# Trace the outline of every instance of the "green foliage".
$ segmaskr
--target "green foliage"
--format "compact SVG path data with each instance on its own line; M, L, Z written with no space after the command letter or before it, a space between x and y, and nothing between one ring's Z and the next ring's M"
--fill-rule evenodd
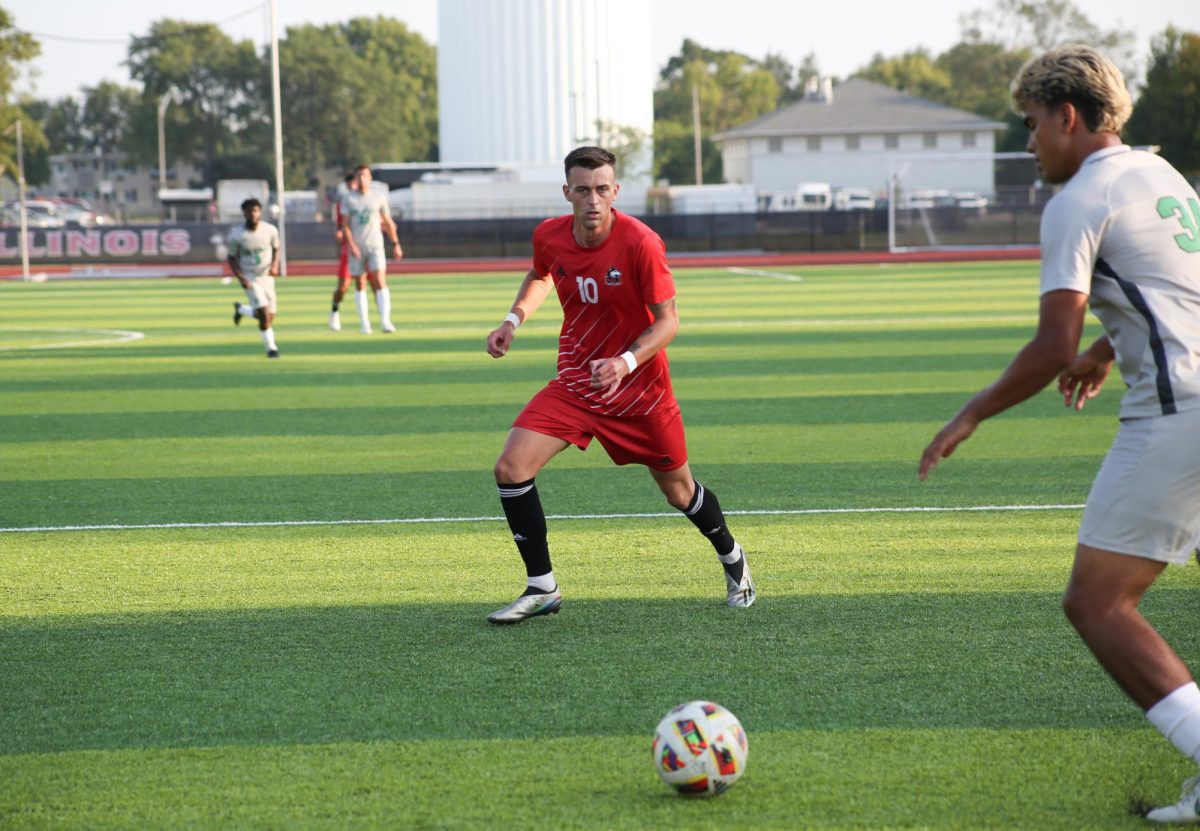
M748 547L761 601L745 613L723 607L723 578L709 546L638 469L611 466L599 447L560 454L539 478L566 603L562 614L505 630L482 620L519 590L523 573L500 513L490 468L513 416L552 373L560 315L546 307L526 324L503 362L485 356L481 339L510 301L519 274L399 276L392 289L410 324L387 339L325 329L331 277L280 283L280 361L266 361L254 331L231 326L225 310L240 293L214 279L0 285L0 526L266 521L312 525L22 532L0 535L0 824L6 828L489 828L527 825L533 805L543 826L580 829L1139 829L1128 803L1172 801L1190 766L1118 692L1061 617L1060 602L1079 510L864 512L882 508L1079 504L1116 428L1117 379L1079 415L1050 391L985 425L922 485L914 480L919 450L968 395L994 378L1037 325L1037 267L1034 262L797 268L801 283L713 270L677 272L683 329L669 351L696 475L719 494L734 533ZM751 742L747 776L716 801L679 800L659 784L649 761L650 730L669 706L696 697L716 698L743 719ZM1142 606L1188 662L1200 658L1200 635L1193 623L1196 568L1167 569ZM139 329L146 338L121 345L24 350L100 337L63 328ZM616 519L554 518L567 514L663 513ZM765 517L752 511L861 510Z
M711 135L744 123L777 109L782 89L775 73L781 69L778 60L765 69L758 61L738 52L705 48L686 38L679 54L671 58L660 73L660 79L654 94L655 126L655 178L665 178L676 184L695 183L694 152L691 145L693 133L693 88L698 89L701 132L706 142L703 151L706 183L720 182L719 157L714 168L709 156L720 156L708 139ZM717 175L710 179L710 170L715 170Z
M1127 138L1131 143L1161 145L1161 155L1192 180L1200 179L1200 35L1168 27L1164 32L1153 39L1150 64L1145 82L1127 128Z
M174 89L177 99L167 108L166 135L168 158L194 158L209 164L220 155L247 151L245 140L254 127L268 122L271 110L262 103L269 99L263 88L262 63L251 40L235 41L214 24L165 19L155 22L147 35L132 38L128 53L129 75L143 87L135 123L143 128L129 132L128 150L135 159L148 163L157 158L157 131L145 127L156 123L156 112L161 99Z
M921 47L892 58L886 58L878 52L868 65L857 71L855 75L908 93L918 97L941 101L949 97L952 81L951 77L947 71L939 67L926 49Z
M7 9L0 7L0 175L6 175L15 180L17 173L17 160L15 132L9 132L13 124L20 119L22 126L24 151L27 160L38 155L45 147L45 138L36 121L22 107L11 104L14 83L21 70L21 65L35 59L40 53L40 45L34 37L15 28L12 16ZM27 179L37 181L40 177L30 177L30 173L37 173L26 169Z
M404 24L391 18L355 18L346 23L320 26L309 24L289 28L280 45L280 57L284 129L288 139L286 162L288 180L303 184L329 166L348 168L357 163L422 161L436 158L437 117L436 53L433 47Z

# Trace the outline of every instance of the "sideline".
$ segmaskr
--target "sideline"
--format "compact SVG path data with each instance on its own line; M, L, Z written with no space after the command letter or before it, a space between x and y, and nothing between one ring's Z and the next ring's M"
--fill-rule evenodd
M789 274L781 272L737 267L728 267L726 270L731 273L750 276L759 276L793 282L802 282L802 277L798 275Z
M456 524L461 523L503 521L505 517L491 516L469 517L429 517L373 519L249 521L196 522L13 527L0 527L0 533L39 533L93 531L122 531L145 530L331 526L372 525ZM996 512L1083 510L1084 504L1051 504L1047 505L995 505L938 507L934 506L746 510L728 510L724 512L727 516L793 516L816 515ZM650 513L634 513L547 515L548 520L633 519L682 517L681 512L654 512Z

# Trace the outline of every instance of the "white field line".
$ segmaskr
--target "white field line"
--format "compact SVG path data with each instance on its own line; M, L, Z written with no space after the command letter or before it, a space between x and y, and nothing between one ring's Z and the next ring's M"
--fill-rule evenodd
M492 516L469 517L430 517L373 519L191 522L165 523L11 527L0 527L0 533L39 533L85 531L116 531L170 529L243 528L366 525L446 524L502 521L504 517ZM1081 510L1084 504L1051 504L1047 505L992 505L945 507L928 506L841 508L738 510L725 511L727 516L789 516L855 514L997 512ZM654 512L650 513L631 513L551 515L546 519L556 520L634 519L682 517L680 512Z
M726 270L731 273L750 276L757 276L793 282L802 282L802 276L780 272L767 270L753 269L738 267L728 267Z
M89 334L103 336L105 338L82 341L58 342L47 344L37 344L25 346L0 346L0 351L23 351L57 349L96 346L105 346L139 340L145 338L145 333L137 331L108 329L72 328L9 328L0 329L0 335L9 332L44 334Z

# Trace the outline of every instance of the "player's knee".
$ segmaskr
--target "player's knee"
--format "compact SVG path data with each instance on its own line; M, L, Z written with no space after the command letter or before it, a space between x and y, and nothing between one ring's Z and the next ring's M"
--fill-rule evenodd
M1061 603L1064 614L1075 629L1082 634L1093 624L1105 616L1108 610L1108 604L1104 603L1102 599L1084 587L1071 583L1064 592Z
M686 484L673 484L661 486L662 491L669 505L678 510L684 511L689 507L691 496L690 490Z
M505 483L510 484L524 481L528 478L533 477L525 477L521 466L507 456L503 455L496 461L494 468L495 480L499 483Z

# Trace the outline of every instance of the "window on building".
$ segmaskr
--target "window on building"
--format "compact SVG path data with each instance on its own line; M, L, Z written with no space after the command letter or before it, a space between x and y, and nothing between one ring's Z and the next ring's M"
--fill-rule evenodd
M896 134L887 134L884 138L885 149L895 149L899 147L899 136Z
M125 202L136 203L138 200L138 193L137 189L127 189L125 195Z
M962 146L965 148L972 148L976 146L976 134L973 132L964 132L962 135Z
M781 153L783 148L783 141L782 137L768 137L768 152L773 153Z
M937 148L937 134L932 132L923 133L923 144L924 148L928 149Z
M818 152L821 148L821 136L810 136L806 138L806 147L809 152Z
M859 150L860 146L860 137L857 135L846 135L846 149L853 151Z

